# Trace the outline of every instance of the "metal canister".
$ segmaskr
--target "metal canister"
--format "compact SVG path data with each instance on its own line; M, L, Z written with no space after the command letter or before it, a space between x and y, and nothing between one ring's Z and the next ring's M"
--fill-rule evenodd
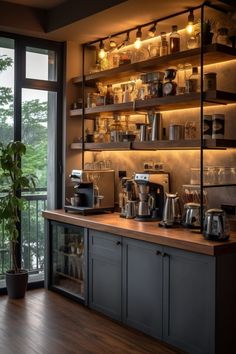
M169 127L169 140L180 140L184 138L184 127L183 125L175 124L171 124Z
M203 139L211 139L212 137L212 115L204 115L203 118Z
M224 138L225 122L225 118L224 114L213 114L212 119L212 138L215 139L222 139Z
M216 90L216 75L218 75L214 72L211 72L204 75L204 89L205 91L212 90Z

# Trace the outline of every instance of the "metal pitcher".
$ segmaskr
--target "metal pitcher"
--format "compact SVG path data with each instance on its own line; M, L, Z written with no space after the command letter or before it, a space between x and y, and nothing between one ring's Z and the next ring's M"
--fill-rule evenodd
M163 219L160 223L160 226L168 227L172 227L176 225L181 223L181 219L182 219L180 202L179 198L178 193L170 194L172 193L166 193L166 198L163 213Z

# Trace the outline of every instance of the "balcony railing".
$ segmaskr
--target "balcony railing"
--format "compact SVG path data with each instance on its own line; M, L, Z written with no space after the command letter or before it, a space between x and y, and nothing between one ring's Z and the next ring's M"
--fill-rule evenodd
M47 192L46 188L37 188L33 194L27 191L22 193L26 202L26 206L21 215L21 235L22 257L22 268L29 270L30 277L29 281L43 280L44 262L44 251L45 239L44 220L41 214L42 210L46 209L47 197ZM4 279L6 270L10 268L10 263L9 250L4 238L4 225L1 225L0 234L0 287L6 286Z

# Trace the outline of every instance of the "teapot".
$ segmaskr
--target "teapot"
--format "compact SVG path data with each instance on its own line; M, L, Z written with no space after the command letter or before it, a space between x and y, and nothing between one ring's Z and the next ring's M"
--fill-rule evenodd
M173 227L176 225L181 223L182 216L181 213L180 201L179 198L178 193L171 194L166 192L166 198L163 213L163 219L159 224L159 226L168 227Z
M204 237L210 240L219 241L223 241L228 239L230 234L229 224L227 219L226 218L225 213L223 210L215 208L216 209L210 209L206 211L205 216L203 229L203 233Z

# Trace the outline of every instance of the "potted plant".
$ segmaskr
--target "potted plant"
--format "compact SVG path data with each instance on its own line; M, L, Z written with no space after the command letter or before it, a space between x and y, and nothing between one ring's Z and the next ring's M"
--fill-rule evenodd
M31 174L24 174L21 167L21 158L26 152L26 147L20 140L6 144L0 143L0 223L4 223L5 236L5 240L9 245L10 259L11 269L6 272L6 283L8 294L10 298L20 298L24 297L28 280L28 271L21 269L17 261L16 254L16 250L18 242L19 230L19 214L21 210L23 210L25 201L20 195L20 190L27 189L33 190L35 188L36 176Z

